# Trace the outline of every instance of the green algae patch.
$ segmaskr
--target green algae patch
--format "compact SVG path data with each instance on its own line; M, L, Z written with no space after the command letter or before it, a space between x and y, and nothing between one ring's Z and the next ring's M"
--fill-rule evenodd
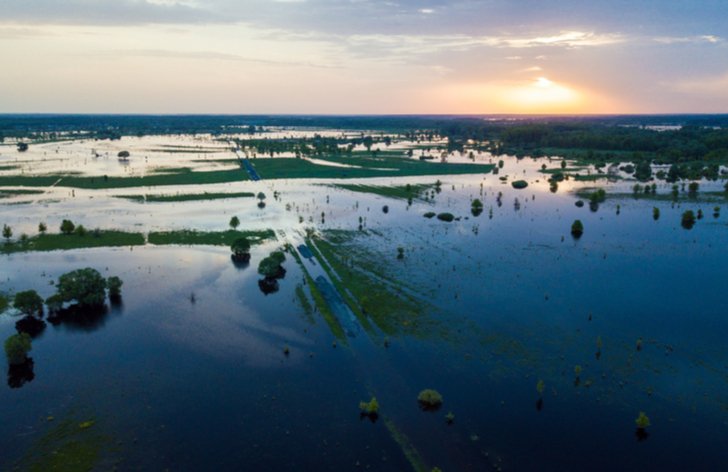
M422 458L419 452L406 435L397 428L391 419L385 419L384 423L388 430L392 439L398 444L403 454L412 467L415 472L429 472L429 469Z
M17 469L35 472L60 471L61 472L90 471L98 468L105 454L110 449L111 439L100 431L94 419L86 419L82 421L71 418L58 422L53 422L53 426L31 446L29 450L19 462Z
M148 236L148 243L156 245L200 245L229 246L236 240L242 238L247 238L252 244L259 244L266 240L275 238L275 234L272 230L250 231L240 231L230 230L218 232L207 232L191 230L177 230L179 231L157 232L151 232Z

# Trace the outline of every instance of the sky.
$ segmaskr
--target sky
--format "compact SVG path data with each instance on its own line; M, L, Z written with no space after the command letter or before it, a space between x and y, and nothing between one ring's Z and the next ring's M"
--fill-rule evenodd
M309 0L0 0L0 113L212 113L235 114L467 114L533 113L555 114L668 113L728 113L728 0L457 0L451 1Z

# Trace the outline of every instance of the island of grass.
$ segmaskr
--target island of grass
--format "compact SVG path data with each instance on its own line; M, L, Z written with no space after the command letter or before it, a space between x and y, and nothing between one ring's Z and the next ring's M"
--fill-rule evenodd
M430 190L435 188L436 184L413 184L386 186L381 186L357 184L331 184L332 187L346 190L354 192L368 193L396 199L423 199L422 194Z
M0 199L28 195L35 195L42 194L45 193L41 190L17 189L0 189Z
M151 194L143 195L120 195L116 197L140 203L148 202L152 203L198 201L223 199L244 198L254 197L255 193L250 192L214 193L205 192L200 194L166 194L156 195Z
M148 243L156 245L204 245L229 246L238 239L243 238L247 238L251 244L257 244L266 240L275 238L274 230L244 231L231 230L216 232L210 232L191 230L176 230L178 231L154 232L150 232L148 236Z
M21 240L0 243L0 253L6 254L21 252L67 250L108 247L143 246L148 243L156 245L192 245L229 246L236 240L243 237L247 238L252 244L258 244L266 240L275 239L275 234L272 230L250 231L237 231L231 230L216 232L209 232L190 230L183 230L164 232L150 232L146 241L143 233L136 233L113 230L94 230L81 233L75 232L68 234L42 234Z
M141 246L145 244L144 234L110 230L95 230L84 234L75 233L69 234L42 234L24 239L0 244L0 253L6 254L10 253L35 251L40 252L60 250L67 250L106 247Z

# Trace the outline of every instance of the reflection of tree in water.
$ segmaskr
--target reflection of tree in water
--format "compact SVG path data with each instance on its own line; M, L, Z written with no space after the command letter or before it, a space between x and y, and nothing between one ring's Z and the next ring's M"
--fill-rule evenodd
M27 358L23 363L19 364L9 365L7 376L7 383L10 388L21 388L26 383L30 382L35 378L34 371L34 362L32 358Z
M266 295L277 292L279 288L278 280L276 278L272 278L266 277L258 281L258 286L262 293Z
M92 305L88 306L72 305L49 314L48 320L53 326L57 327L62 326L73 331L84 331L89 332L94 331L104 326L108 318L109 310L108 305ZM115 305L112 300L112 307L115 309L121 305ZM122 301L119 297L119 303Z
M248 253L247 258L240 258L236 257L233 253L233 255L231 255L231 259L235 268L241 270L246 268L249 267L250 256Z
M16 322L15 326L18 333L26 333L32 338L36 338L44 331L46 327L46 323L41 319L29 315Z

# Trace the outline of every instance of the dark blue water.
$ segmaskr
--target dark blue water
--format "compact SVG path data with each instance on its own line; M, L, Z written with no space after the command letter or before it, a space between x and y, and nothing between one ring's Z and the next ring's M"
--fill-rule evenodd
M728 259L725 219L704 219L690 232L679 227L680 210L661 203L662 219L651 219L652 202L623 202L620 216L610 202L594 214L566 199L541 195L515 211L508 197L488 220L489 197L483 215L450 224L422 218L425 206L406 209L393 204L388 215L370 215L368 222L382 232L362 235L353 244L373 253L382 271L399 276L413 293L421 293L430 306L427 317L437 328L416 336L393 336L388 349L374 341L370 350L337 342L317 313L310 323L293 293L303 276L290 257L278 293L264 295L258 288L255 266L275 245L256 248L249 268L235 268L225 248L143 248L3 256L0 265L1 291L35 288L45 297L53 292L49 282L68 270L88 266L124 279L123 304L85 326L51 326L33 343L34 379L19 388L0 387L0 468L7 469L30 450L53 425L46 417L96 419L94 428L105 435L104 459L124 469L229 470L407 470L412 468L387 423L404 435L426 466L452 470L721 470L726 460L724 446L728 431L728 308L725 295ZM446 399L438 412L421 412L415 399L422 388L436 388ZM383 413L375 424L358 416L358 402L377 396ZM647 440L636 440L634 418L644 410L652 421ZM585 235L577 242L568 234L572 220L578 217L585 223ZM13 333L15 318L0 316L0 338ZM467 202L442 198L440 206L467 212ZM541 410L537 410L537 380L546 383ZM406 247L405 261L396 261L396 246ZM582 367L579 386L574 384L576 364ZM453 411L455 423L447 426L444 414ZM635 349L637 338L644 339L642 352ZM603 340L598 359L596 338Z

